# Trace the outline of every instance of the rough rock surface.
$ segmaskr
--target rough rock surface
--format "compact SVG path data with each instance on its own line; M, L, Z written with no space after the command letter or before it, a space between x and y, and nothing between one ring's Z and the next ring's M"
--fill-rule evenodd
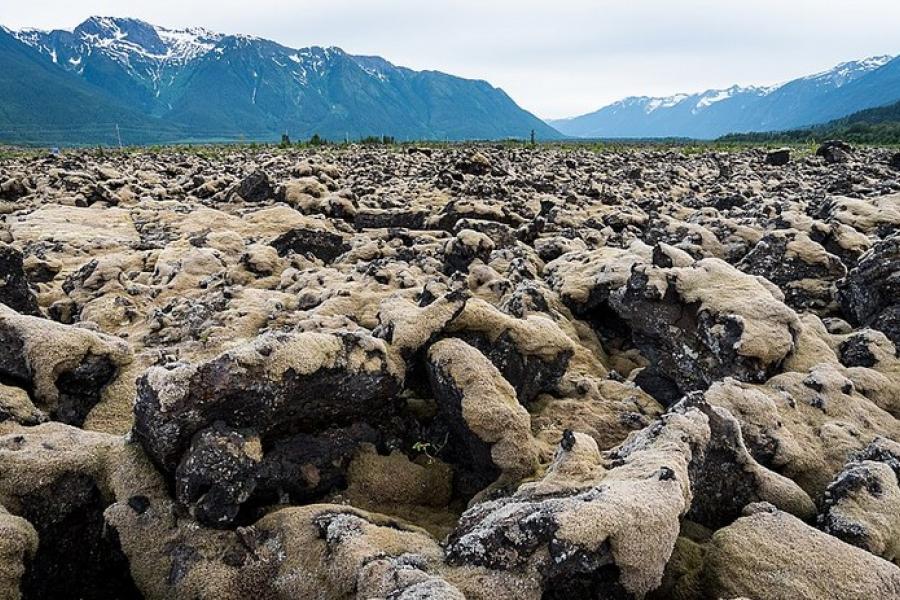
M821 529L845 541L896 563L900 558L900 470L900 445L885 438L878 438L854 457L827 488L822 511L819 516L818 523Z
M840 285L840 298L845 312L855 323L883 331L896 346L900 348L900 231L883 240L878 241L859 261Z
M710 597L759 597L777 599L856 598L892 598L900 596L900 570L895 565L813 529L796 518L767 506L750 506L749 515L715 533L706 552L703 578Z
M900 598L900 357L898 353L900 178L889 151L829 144L819 156L751 149L733 153L466 146L396 149L372 147L95 153L69 151L55 158L24 155L0 159L0 404L0 598L506 600L809 598Z
M27 398L13 388L2 386L0 405L0 421L4 415L15 420L41 419L40 412L55 420L80 426L94 407L101 401L104 391L131 361L131 353L126 343L119 339L40 318L21 315L0 304L0 380L7 381L27 394Z
M12 246L0 243L0 303L21 313L35 316L39 315L39 311L37 301L33 293L30 289L28 280L24 270L22 254Z

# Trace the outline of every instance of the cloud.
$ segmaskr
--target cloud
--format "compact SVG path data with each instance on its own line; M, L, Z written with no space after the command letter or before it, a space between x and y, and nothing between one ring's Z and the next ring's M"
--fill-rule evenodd
M633 0L629 2L598 0L443 1L399 0L257 0L253 2L216 0L155 0L151 2L45 0L39 3L16 2L4 7L3 24L13 27L71 28L91 14L135 17L170 27L197 25L228 33L246 33L268 38L290 46L337 45L352 53L381 55L397 64L420 69L435 69L488 81L504 89L525 108L545 117L569 116L594 110L625 95L661 95L741 84L769 84L829 68L838 62L872 55L900 53L896 32L900 21L900 4L894 0L855 0L852 5L842 0L757 0L753 2L727 2L720 0Z

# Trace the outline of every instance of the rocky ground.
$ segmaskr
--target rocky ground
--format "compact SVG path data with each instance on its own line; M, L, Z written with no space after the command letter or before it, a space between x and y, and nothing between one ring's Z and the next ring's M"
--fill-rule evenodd
M817 157L756 152L688 154L676 150L593 153L582 150L478 147L136 154L67 153L51 158L6 158L0 167L0 598L369 599L395 600L653 598L855 599L900 598L900 176L891 166L892 152L832 146Z

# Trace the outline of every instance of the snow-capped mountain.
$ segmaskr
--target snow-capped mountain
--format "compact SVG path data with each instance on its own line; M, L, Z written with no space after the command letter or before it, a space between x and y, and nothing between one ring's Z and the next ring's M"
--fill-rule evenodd
M885 105L900 99L900 85L884 85L868 94L861 94L859 90L871 87L868 82L881 80L886 82L900 73L900 61L890 56L880 56L841 64L830 70L771 87L740 86L691 94L679 94L668 97L630 97L602 108L596 112L574 118L548 121L560 131L570 136L622 138L667 137L714 138L731 132L771 131L821 123L868 108Z
M851 82L859 77L882 67L891 61L894 57L889 55L885 55L841 63L832 69L803 78L805 80L815 82L826 87L839 88L846 84Z
M283 132L297 138L315 133L336 139L387 134L400 138L482 138L527 137L533 128L541 139L557 138L559 133L519 107L502 91L482 81L462 79L434 71L418 72L396 66L378 57L356 57L334 47L290 48L269 40L245 35L225 35L198 28L175 30L132 19L92 17L71 31L42 31L30 29L8 33L27 50L44 62L98 91L107 99L161 121L154 128L179 139L278 139ZM143 126L133 125L126 133L126 141L143 141ZM0 91L0 95L14 94L14 90Z
M45 31L29 29L14 33L16 38L48 57L56 64L102 87L110 86L130 101L141 101L142 105L149 107L153 103L144 97L142 91L149 90L154 97L159 97L165 88L174 84L179 73L193 61L212 51L222 40L224 36L201 29L172 30L151 25L138 20L92 17L70 32L61 30Z

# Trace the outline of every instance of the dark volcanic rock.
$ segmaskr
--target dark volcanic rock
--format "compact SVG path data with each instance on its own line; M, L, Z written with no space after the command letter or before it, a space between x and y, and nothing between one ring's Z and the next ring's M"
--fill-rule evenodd
M230 429L221 422L198 433L185 453L175 472L175 497L183 505L191 507L192 516L202 523L214 527L230 525L236 518L242 504L249 499L256 486L256 469L261 456L261 446L258 438L251 432L240 432Z
M367 209L358 211L354 219L354 227L359 230L374 229L403 228L417 230L423 229L430 213L426 211L406 210L387 210Z
M112 381L117 372L117 365L107 356L98 356L88 354L83 361L73 369L61 373L54 384L59 392L56 409L51 412L51 417L55 420L77 426L81 426L93 407L100 402L103 389L108 383Z
M830 140L823 143L816 151L816 155L824 158L827 163L832 164L846 161L854 150L851 146L845 142L838 140Z
M619 598L641 597L657 585L678 533L680 518L690 512L712 524L730 520L743 501L779 495L780 501L806 517L815 509L810 499L792 483L758 466L742 446L739 424L727 413L704 405L702 400L695 406L684 405L634 436L610 455L605 476L596 444L586 434L566 434L544 478L519 487L515 494L473 505L464 514L446 543L448 560L453 565L481 566L496 571L534 570L541 578L541 588L552 597L561 590L577 594L578 598L610 597ZM655 532L656 546L637 555L626 550L621 543L631 538L634 528L650 528ZM558 486L562 478L577 485L563 492ZM682 494L685 489L695 490L689 502ZM617 472L630 473L629 481L616 477ZM634 522L635 511L642 513Z
M653 389L661 400L669 402L680 393L705 389L713 382L729 376L745 381L760 383L776 372L780 362L793 347L793 339L799 329L796 315L775 298L756 280L740 273L722 261L707 259L692 267L663 269L649 266L636 267L624 287L609 298L617 315L627 322L634 343L649 359L648 375L653 374ZM753 305L740 297L741 293L754 295ZM671 382L667 393L660 395L665 378ZM771 318L759 331L753 322L764 323ZM778 336L764 341L771 331ZM757 343L750 340L760 334ZM762 302L769 308L762 309Z
M310 254L322 260L327 264L332 262L339 256L351 248L344 242L343 237L338 234L322 230L296 228L283 234L269 244L275 248L280 256L288 256L291 252L303 255Z
M767 152L765 160L767 164L774 166L783 166L789 164L791 159L791 151L787 148L781 148L783 149L778 149Z
M475 175L486 175L492 172L492 164L489 158L480 152L476 152L468 157L458 162L456 166L459 171L466 174Z
M839 345L839 357L842 364L847 367L862 367L869 368L875 365L877 361L876 357L870 347L870 341L869 337L863 333L858 333L851 336Z
M793 496L797 503L793 510L802 512L801 516L810 516L814 511L814 504L793 482L762 469L751 456L744 444L739 423L728 411L712 407L705 402L700 393L692 393L675 410L682 411L694 406L706 415L710 432L709 444L697 451L689 466L692 492L694 496L690 509L686 515L687 519L715 530L730 523L739 517L747 505L764 500L763 496L779 487L788 490L786 496Z
M382 438L375 428L397 436L395 395L400 391L404 371L387 352L383 342L367 336L347 333L334 335L318 334L268 335L201 365L152 370L139 381L134 435L151 456L175 480L176 498L200 521L212 527L227 527L237 520L244 509L290 501L309 502L345 485L345 473L356 448L362 443L378 443Z
M21 315L0 307L0 380L10 382L28 391L38 408L46 412L55 420L78 426L82 425L89 412L101 399L103 391L115 378L123 366L131 361L131 355L123 342L85 330L59 324L49 320Z
M874 247L861 258L858 264L838 286L840 303L845 313L854 323L883 331L896 347L900 347L900 234L896 234L886 239L877 242Z
M24 598L82 598L86 600L107 600L111 598L126 600L142 598L131 577L128 560L122 552L116 533L105 526L103 512L108 504L94 480L83 474L71 473L50 481L22 498L22 516L34 525L40 540L38 551L26 569L21 585Z
M240 197L247 202L263 202L274 196L274 190L271 184L268 176L264 171L256 170L248 176L243 179L238 186L237 192Z
M853 458L826 489L823 505L818 517L818 525L820 529L848 543L890 560L896 560L895 540L900 533L900 523L882 516L897 515L900 508L900 444L884 438L878 438Z
M500 477L522 477L535 469L535 459L531 448L528 413L517 402L514 391L488 359L474 348L458 339L446 339L432 346L428 356L428 377L440 413L448 431L443 459L458 466L454 484L458 493L469 497L484 489Z
M257 491L253 502L271 504L286 499L293 504L304 504L320 500L326 493L346 488L347 469L361 444L380 446L384 436L366 423L355 423L349 427L328 429L314 434L297 434L275 442L267 452L257 471Z
M237 429L254 429L265 442L295 433L314 432L334 424L348 424L362 420L375 420L393 412L391 400L400 390L403 376L382 342L364 335L351 333L333 334L304 333L292 335L280 334L267 335L200 365L178 367L174 370L154 369L139 380L134 433L149 455L166 471L173 472L194 434L217 421L222 421Z
M476 259L485 264L489 263L491 254L494 248L494 243L488 236L471 230L462 230L453 238L446 243L444 250L445 273L450 274L457 272L468 272L470 266Z
M835 306L835 283L846 275L847 270L839 258L829 253L805 234L790 230L769 232L736 266L741 270L749 274L764 277L779 286L785 295L785 302L794 309L825 313Z
M891 168L895 170L900 170L900 152L896 152L891 156L890 163Z
M21 253L11 246L0 243L0 302L20 313L37 316L40 314L36 298L30 289L23 267L23 258Z
M14 177L1 182L0 183L0 199L6 200L15 201L25 196L29 193L29 189L21 179Z

